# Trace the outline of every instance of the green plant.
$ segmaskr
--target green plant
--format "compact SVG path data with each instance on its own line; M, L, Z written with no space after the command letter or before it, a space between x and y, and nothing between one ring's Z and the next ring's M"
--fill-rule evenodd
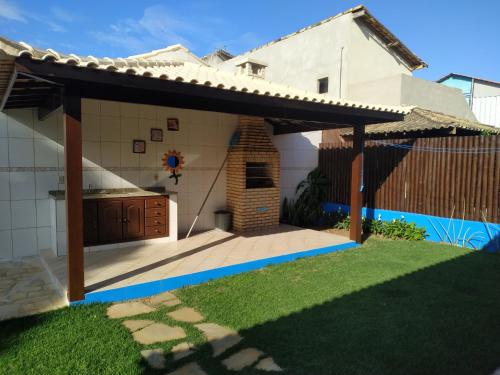
M399 219L395 219L391 221L382 221L380 217L377 220L365 218L362 219L362 227L364 233L370 233L393 239L402 239L414 241L424 240L426 236L426 232L425 228L417 227L415 223L407 223L404 218ZM350 216L344 213L339 209L338 211L327 214L327 225L335 229L346 230L350 229Z
M454 218L455 206L453 207L446 229L439 219L436 221L441 229L441 231L437 226L434 221L429 218L428 220L440 238L441 242L448 243L454 246L477 248L475 243L484 241L485 239L481 232L470 232L470 228L464 228L465 224L465 200L464 202L464 207L462 213L460 228L455 228Z
M488 234L488 240L487 249L489 250L500 251L500 231L498 230L499 226L496 226L496 235L494 235L491 229L489 224L486 219L485 213L481 210L481 217L486 229L486 233Z
M393 239L418 240L422 240L425 239L425 228L417 227L415 223L407 223L404 218L399 219L394 219L393 221L385 222L381 225L381 234L385 237Z
M282 204L282 220L291 225L300 225L300 219L301 211L299 207L298 207L293 199L288 199L285 197Z
M329 183L328 178L324 176L318 168L316 168L308 174L306 178L298 184L295 193L296 199L284 199L282 209L282 220L292 225L304 226L317 225L319 221L325 214L321 203L326 202Z

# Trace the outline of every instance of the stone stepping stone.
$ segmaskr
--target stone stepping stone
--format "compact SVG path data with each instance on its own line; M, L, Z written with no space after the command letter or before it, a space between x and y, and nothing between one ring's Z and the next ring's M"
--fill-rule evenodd
M149 320L127 320L123 322L123 325L127 328L132 332L134 332L138 330L146 327L156 322Z
M166 325L162 323L154 323L144 328L134 332L133 333L134 340L139 343L144 345L174 340L178 339L182 339L186 337L186 333L182 328L178 327L173 327Z
M163 302L163 306L164 305L168 307L174 307L180 305L182 302L178 299L174 299L176 300L172 300Z
M203 332L206 337L208 342L211 344L213 351L213 357L217 357L228 349L234 346L240 342L243 338L235 331L229 328L221 326L217 324L213 323L203 323L194 325L196 328Z
M148 313L155 311L155 309L147 305L142 302L135 301L131 302L120 303L114 304L107 309L107 314L108 318L115 319L132 316Z
M176 300L180 302L180 301L173 293L169 292L166 292L153 296L149 298L149 303L153 305L158 305L162 303L170 301L174 301Z
M198 312L195 310L191 308L185 307L186 308L181 308L172 312L168 313L167 315L173 319L179 321L191 323L194 323L202 321L204 319L202 315Z
M201 369L201 368L196 362L192 362L185 365L174 371L167 374L168 375L207 375L207 373Z
M196 352L193 350L195 347L192 343L184 342L181 343L176 345L172 348L173 358L174 361L177 361L190 355Z
M268 357L259 361L255 367L258 370L279 372L283 371L283 369L277 365L274 361L272 357Z
M164 350L160 348L156 349L143 350L141 351L141 355L151 368L156 369L164 369L165 367L165 361Z
M234 354L221 362L228 370L239 371L246 367L253 365L261 356L265 354L261 351L257 349L253 348L248 348L240 351Z

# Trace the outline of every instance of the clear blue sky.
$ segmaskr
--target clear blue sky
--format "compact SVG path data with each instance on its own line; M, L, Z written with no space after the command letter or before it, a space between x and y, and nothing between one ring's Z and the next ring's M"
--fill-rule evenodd
M199 56L220 47L224 47L233 53L239 53L360 4L357 0L311 0L305 1L287 0L219 1L215 0L137 1L88 0L82 1L0 0L0 35L16 40L21 40L38 47L55 49L63 52L98 56L121 57L164 47L171 44L182 43ZM395 0L366 0L363 4L414 52L429 64L429 68L421 70L415 75L434 80L450 72L455 72L500 81L500 0L423 0L419 1Z

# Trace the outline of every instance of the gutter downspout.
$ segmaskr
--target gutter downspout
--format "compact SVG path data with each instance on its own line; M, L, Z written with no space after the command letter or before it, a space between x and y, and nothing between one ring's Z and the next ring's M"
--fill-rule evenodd
M339 78L339 98L342 98L342 82L343 64L343 52L344 46L342 46L340 50L340 59Z
M470 105L471 110L473 108L474 92L475 80L476 79L472 78L471 82Z

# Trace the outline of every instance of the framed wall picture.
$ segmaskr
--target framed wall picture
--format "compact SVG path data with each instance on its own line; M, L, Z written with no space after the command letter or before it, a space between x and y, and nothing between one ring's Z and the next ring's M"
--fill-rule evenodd
M133 140L133 153L145 153L146 151L146 142L143 140Z
M159 128L151 128L150 133L151 141L156 142L162 142L163 140L163 129Z
M167 127L168 131L179 131L179 122L178 118L168 118L167 121Z

